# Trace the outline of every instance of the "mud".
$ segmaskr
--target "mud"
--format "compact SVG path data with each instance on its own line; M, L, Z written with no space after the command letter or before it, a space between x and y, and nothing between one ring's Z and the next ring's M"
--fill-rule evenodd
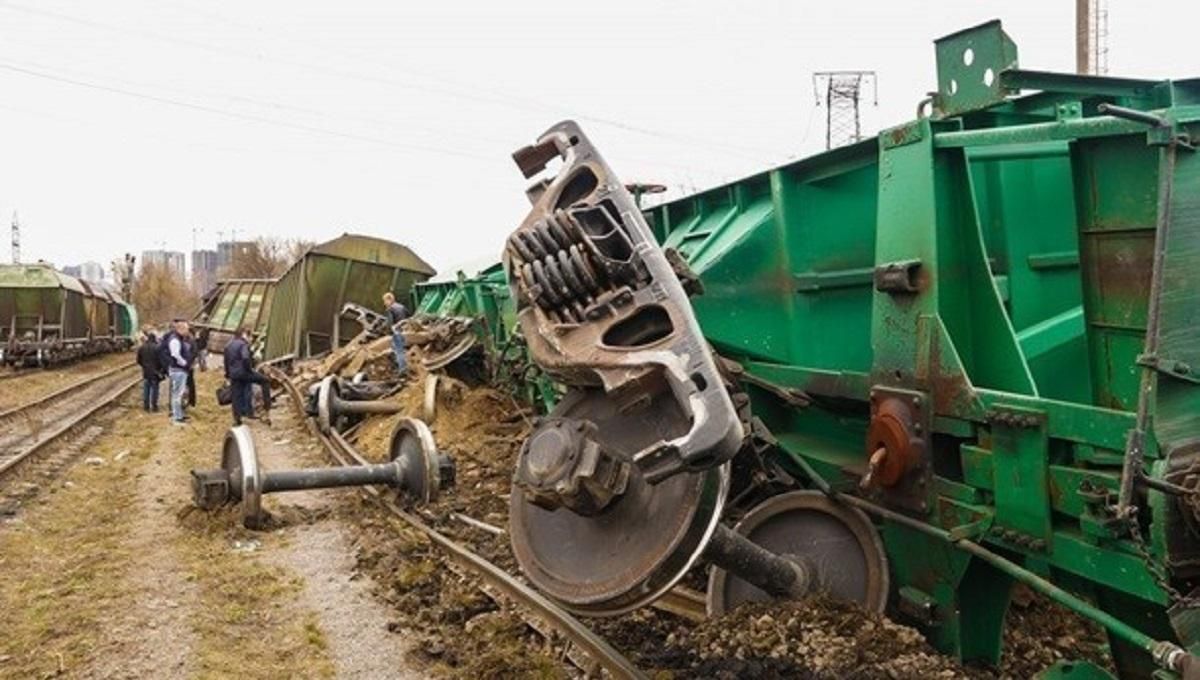
M660 610L644 609L622 617L590 621L590 625L655 678L1025 678L1061 659L1085 659L1109 666L1103 635L1068 613L1037 597L1024 597L1012 608L1005 636L1006 654L1001 668L965 666L933 649L918 630L819 595L799 602L751 606L696 624ZM562 647L548 642L508 608L482 593L476 580L466 577L419 533L377 511L374 503L360 498L340 506L345 519L359 524L354 546L358 568L374 579L394 618L390 626L417 640L411 653L436 673L459 677L561 677L567 674ZM457 484L432 505L417 510L430 524L512 572L518 571L506 535L497 535L455 519L460 514L506 529L511 474L521 443L531 427L532 413L501 392L440 377L436 418L430 425L440 450L456 459ZM350 439L369 459L386 459L391 432L398 417L421 417L424 398L424 376L418 368L407 386L392 397L404 410L396 416L370 418L355 429Z

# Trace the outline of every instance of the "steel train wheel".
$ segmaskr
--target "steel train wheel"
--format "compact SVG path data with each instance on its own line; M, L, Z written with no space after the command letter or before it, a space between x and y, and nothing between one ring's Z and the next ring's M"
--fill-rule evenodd
M319 383L317 403L317 419L319 430L326 435L332 430L336 419L332 411L332 403L337 397L340 391L335 376L327 376Z
M426 424L418 419L405 417L398 420L392 432L389 449L389 460L399 461L405 474L407 494L420 504L428 504L439 496L441 481L439 466L439 456L433 436Z
M262 509L262 476L254 443L248 428L244 425L231 428L225 436L222 453L222 468L229 473L231 498L240 502L244 527L254 529L261 528L267 518Z
M838 504L818 491L795 491L774 496L754 507L733 529L771 552L802 559L814 569L818 590L827 592L837 599L854 602L870 611L883 612L889 592L889 576L887 558L877 531L865 514L857 509ZM773 600L768 594L722 569L715 568L710 572L707 593L707 610L710 615L718 615L747 602L764 602Z
M547 510L531 503L515 485L510 498L510 535L515 557L532 583L567 609L583 615L614 616L642 607L661 597L683 577L699 557L717 525L728 490L728 465L700 472L679 474L652 487L634 469L624 494L597 516L582 516L566 508ZM665 406L666 399L653 398L637 406L621 409L599 390L573 391L556 407L550 417L588 420L596 423L603 446L629 457L658 438L670 438L687 429L688 421Z

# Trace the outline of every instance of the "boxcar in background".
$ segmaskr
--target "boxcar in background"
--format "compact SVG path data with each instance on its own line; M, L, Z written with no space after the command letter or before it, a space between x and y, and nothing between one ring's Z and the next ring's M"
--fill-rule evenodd
M58 271L45 263L26 265L0 265L0 362L9 365L48 365L101 353L126 350L133 346L137 330L137 312L117 292L101 283L82 281Z

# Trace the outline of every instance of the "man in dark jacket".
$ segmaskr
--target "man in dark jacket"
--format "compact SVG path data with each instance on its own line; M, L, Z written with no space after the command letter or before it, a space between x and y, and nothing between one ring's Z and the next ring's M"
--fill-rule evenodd
M159 389L160 384L164 377L164 368L160 362L157 338L151 330L144 331L143 341L137 352L137 363L142 368L143 384L143 408L145 412L158 411Z
M230 381L232 394L232 407L234 423L241 424L243 418L254 418L253 407L253 384L261 385L265 412L264 419L269 425L269 412L271 405L270 380L255 370L249 343L249 330L245 327L239 327L224 351L224 366L226 378Z
M391 291L384 293L383 298L387 319L392 331L392 345L399 372L403 376L407 371L407 363L405 351L405 341L400 328L401 322L408 318L409 313L406 307L398 302Z
M209 352L208 347L210 331L207 327L201 327L196 335L197 364L201 372L208 370L208 360Z
M186 391L187 389L186 406L193 409L196 405L197 393L195 379L195 369L199 354L197 336L193 333L183 338L183 341L189 345L188 353L192 358L187 373Z

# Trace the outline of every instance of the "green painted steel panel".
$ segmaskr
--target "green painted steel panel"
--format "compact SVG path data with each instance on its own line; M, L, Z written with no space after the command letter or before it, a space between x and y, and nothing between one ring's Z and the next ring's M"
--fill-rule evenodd
M345 235L312 248L281 276L275 287L270 310L264 356L269 360L293 354L301 358L330 350L335 338L345 343L359 331L356 323L338 319L344 303L353 303L377 310L382 308L381 294L390 290L401 300L408 299L413 284L428 279L434 270L403 245L370 237Z

